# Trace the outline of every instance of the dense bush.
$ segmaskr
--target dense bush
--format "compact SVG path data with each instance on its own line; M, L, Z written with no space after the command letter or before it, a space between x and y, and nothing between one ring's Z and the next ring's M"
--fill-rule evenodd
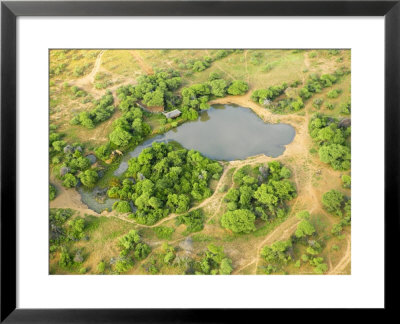
M205 83L198 84L194 84L188 87L183 88L181 92L182 96L182 107L191 108L197 110L208 109L209 107L208 102L212 96L217 97L225 97L227 92L232 95L241 95L247 92L248 88L248 84L245 81L235 80L230 83L224 80L219 78L218 74L214 74L211 79L213 79Z
M242 95L246 93L249 89L249 87L247 83L243 81L239 80L234 80L228 88L227 91L228 94L233 95Z
M132 267L134 263L134 259L139 260L146 258L151 251L151 247L142 242L139 234L135 230L131 230L129 233L121 237L118 242L118 245L120 249L120 258L115 264L114 268L117 273L126 272Z
M348 115L351 113L351 101L349 100L345 103L341 104L340 108L341 108L340 112L343 114Z
M94 186L98 179L98 174L96 171L92 170L89 169L84 171L79 174L79 178L84 186L90 188L94 187Z
M117 119L113 122L113 131L109 134L110 143L119 148L123 148L132 145L137 145L142 142L145 137L150 134L151 130L150 126L144 122L143 117L143 112L140 108L136 107L129 107L127 111L125 111L121 117ZM98 148L97 153L100 153L100 158L105 158L110 150L109 146L105 145Z
M71 124L76 125L81 125L87 128L92 129L98 124L110 118L114 111L114 107L113 104L114 100L111 92L109 92L99 100L95 102L95 107L91 110L82 112L71 120Z
M49 184L49 199L50 201L55 199L57 192L56 188L51 184Z
M139 223L153 224L171 212L183 213L188 210L193 201L199 201L210 196L211 192L208 186L210 178L219 178L223 168L219 163L202 156L199 152L182 149L176 149L172 144L153 143L151 147L144 149L139 156L131 159L125 176L134 178L135 183L127 179L109 188L108 196L124 200L132 200L137 208L133 216Z
M337 190L332 189L324 194L323 193L322 199L322 203L325 209L330 213L339 216L343 217L345 213L344 214L344 209L346 201L347 200L344 194Z
M261 255L268 265L265 268L265 273L270 274L279 270L290 261L292 260L292 256L289 254L292 250L292 243L290 239L286 241L279 241L274 243L270 246L265 246L261 251Z
M131 85L127 86L123 86L117 89L117 93L118 97L121 101L119 107L122 111L127 111L136 102L140 100L147 106L162 106L168 109L175 107L175 105L179 103L179 98L174 93L181 85L182 81L178 72L171 70L167 71L163 71L156 73L153 75L144 75L138 78L138 82L136 86Z
M256 229L254 224L256 217L252 211L245 209L237 209L232 211L229 211L223 215L221 221L221 225L226 228L231 230L236 233L250 233Z
M318 143L320 147L319 150L319 155L321 162L328 163L336 170L349 170L351 163L351 153L347 139L350 135L351 131L351 127L339 126L339 121L334 118L318 114L317 114L310 120L309 127L310 134L314 141Z
M272 101L279 96L282 95L288 86L287 83L283 83L282 85L278 86L272 86L267 89L259 89L252 92L251 98L253 101L258 103L261 105L268 106L270 103Z
M196 270L195 272L196 274L227 275L231 274L233 269L232 265L232 261L226 256L222 247L217 246L213 244L209 244L207 248L201 261L197 262L195 266Z
M276 217L284 217L286 214L286 201L290 200L296 196L296 190L293 184L288 179L291 175L290 170L283 166L278 161L268 162L268 167L262 165L253 169L249 166L245 166L237 171L234 176L234 180L235 186L228 191L224 199L227 204L228 212L223 215L221 222L222 226L228 228L237 233L248 233L256 229L254 225L256 217L266 221L274 219Z
M197 209L183 215L181 215L177 218L177 222L179 225L182 224L186 225L186 231L189 233L201 231L204 227L204 215L202 209Z

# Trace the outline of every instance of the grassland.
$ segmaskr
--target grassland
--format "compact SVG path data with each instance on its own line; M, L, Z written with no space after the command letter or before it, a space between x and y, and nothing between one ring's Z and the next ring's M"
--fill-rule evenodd
M181 274L184 270L183 262L165 266L161 261L164 241L176 248L176 259L198 258L210 243L224 247L224 252L232 260L233 274L264 274L265 260L259 255L262 248L275 242L288 239L293 235L300 220L294 216L298 211L307 210L311 213L311 222L325 243L320 255L328 265L327 274L351 274L351 228L346 226L341 236L333 236L330 231L339 218L326 212L321 203L322 195L333 188L351 196L350 189L342 189L341 176L351 171L336 171L319 160L318 154L313 151L316 146L308 133L308 123L313 114L317 112L340 118L349 118L341 112L341 105L349 101L351 96L351 74L346 75L336 84L323 90L305 103L305 107L297 113L278 115L250 100L252 90L300 80L303 84L312 74L332 73L342 67L350 69L351 52L343 49L337 53L327 50L245 50L214 61L208 68L200 72L194 72L186 67L189 60L197 60L203 57L216 55L217 50L69 50L52 50L50 54L50 122L58 127L57 131L65 134L64 140L69 143L82 143L90 153L98 146L105 143L108 139L113 121L120 117L121 112L117 110L110 119L91 129L70 125L70 121L75 114L92 109L92 99L98 99L108 91L112 92L118 105L116 90L121 85L136 84L139 76L171 68L181 73L184 86L207 81L210 73L215 72L227 80L245 80L249 85L249 92L242 96L229 96L213 100L211 104L234 103L253 110L260 118L269 123L288 123L296 129L296 136L293 142L287 146L283 155L273 158L262 155L238 161L224 162L222 177L212 183L213 194L192 209L203 209L205 217L204 228L201 232L187 233L184 225L176 225L177 214L172 214L153 225L141 225L122 214L107 212L98 215L81 202L79 194L73 189L64 189L53 174L50 181L58 188L58 195L49 205L53 208L71 208L77 212L74 217L84 217L87 224L87 238L69 244L71 251L81 250L85 258L80 268L66 270L59 267L60 253L52 254L50 260L50 274L80 273L79 269L85 268L87 274L99 274L97 267L102 260L106 262L105 274L115 273L111 270L110 259L119 257L118 239L133 229L137 230L144 242L151 247L151 253L146 259L136 262L132 268L123 274L148 274L153 264L157 269L157 274ZM243 166L264 164L271 161L279 161L292 171L292 179L297 189L297 197L289 203L290 213L283 219L277 219L270 223L256 222L257 231L247 234L235 234L221 226L220 221L227 208L224 196L233 185L233 175ZM300 267L290 263L277 274L313 274L313 268L306 262L301 262ZM165 126L157 115L149 115L144 118L155 133ZM167 238L160 238L155 229L161 226L174 229ZM86 97L75 98L70 90L74 85L86 92ZM304 246L296 245L292 254L297 261L304 252ZM331 99L326 97L331 90L340 90L339 97ZM312 105L315 98L321 98L324 102L318 110ZM101 185L107 186L108 178L100 179ZM333 110L326 107L327 101L333 105ZM95 85L106 80L104 87ZM191 239L190 248L183 244Z

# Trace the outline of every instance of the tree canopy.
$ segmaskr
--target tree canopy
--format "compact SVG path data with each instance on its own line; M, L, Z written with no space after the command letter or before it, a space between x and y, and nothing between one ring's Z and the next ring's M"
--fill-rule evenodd
M294 184L287 179L291 175L290 170L283 166L278 161L268 162L268 167L261 165L254 168L247 166L240 168L234 175L234 180L235 186L228 191L224 198L225 202L227 202L228 212L223 215L221 222L222 226L228 228L237 233L248 233L255 230L254 222L257 216L266 221L271 220L276 217L283 217L286 213L286 209L285 202L292 199L296 196L296 190Z
M310 121L309 126L310 135L319 146L319 156L321 161L329 164L336 170L346 170L350 169L351 163L350 143L346 140L349 138L351 131L351 127L340 126L339 122L337 119L319 114L315 114Z
M145 149L136 157L129 160L129 167L125 174L126 179L119 183L112 185L108 191L108 196L127 201L131 200L138 209L132 215L138 222L146 224L153 224L171 212L185 213L194 201L200 201L210 196L211 191L208 185L211 178L218 179L222 171L222 167L219 163L202 156L198 151L176 148L170 144L154 142L151 147Z

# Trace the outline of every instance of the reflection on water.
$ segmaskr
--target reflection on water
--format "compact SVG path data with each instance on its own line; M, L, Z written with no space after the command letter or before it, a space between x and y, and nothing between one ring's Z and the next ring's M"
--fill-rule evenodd
M271 124L265 123L254 113L249 109L231 105L216 105L207 110L201 112L198 121L188 122L166 133L152 138L146 141L125 155L119 167L114 173L115 177L125 172L128 166L128 160L132 157L138 156L143 149L150 146L154 142L162 142L175 141L179 143L187 149L194 149L200 151L203 155L216 160L226 160L228 161L242 159L260 154L264 154L272 157L276 157L282 154L285 150L285 146L293 141L295 135L295 131L293 127L287 124Z
M125 155L118 169L114 173L115 177L121 175L128 169L128 162L130 158L138 156L144 148L151 146L153 142L163 142L176 141L187 149L194 149L200 151L203 155L216 160L237 160L260 154L276 157L283 153L286 145L293 141L295 134L294 128L286 124L271 124L265 123L249 109L231 105L216 105L205 111L201 111L198 121L188 122L166 133L147 140ZM78 190L84 203L91 209L100 214L106 208L111 210L113 203L118 200L106 197L106 189L96 188L90 191L80 187Z

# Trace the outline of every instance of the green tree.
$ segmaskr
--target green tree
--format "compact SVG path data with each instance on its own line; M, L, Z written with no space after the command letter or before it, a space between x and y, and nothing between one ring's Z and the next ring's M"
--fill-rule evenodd
M345 198L343 194L339 191L333 189L323 194L322 199L322 203L325 208L329 213L334 214L338 216L342 216L343 215L342 210L344 203Z
M187 232L191 232L189 233L201 231L204 227L204 214L202 210L203 209L196 209L184 215L179 216L177 219L178 224L185 224L187 227Z
M82 218L78 217L74 219L70 221L69 220L68 234L71 238L76 239L78 240L83 238L86 225L85 220Z
M109 136L111 142L117 146L120 147L127 147L132 138L132 136L130 133L123 129L119 127L118 127L114 129Z
M246 93L249 89L249 87L247 83L243 81L238 80L234 80L228 88L227 90L228 94L233 95L242 95Z
M61 152L66 143L65 141L60 140L58 141L53 141L52 144L54 150L58 152Z
M350 162L351 158L350 149L345 146L337 144L332 144L323 146L319 150L319 156L321 161L325 163L329 163L336 170L348 170L350 167Z
M51 184L49 184L49 199L50 201L55 199L57 192L56 188Z
M82 183L85 187L91 188L94 186L98 179L98 174L96 171L92 170L86 170L79 174L79 177Z
M102 274L103 273L104 273L106 265L107 264L103 261L102 261L98 263L97 268L97 272Z
M343 186L342 184L343 188L351 188L351 177L348 175L343 175L342 178Z
M296 216L298 219L305 220L310 220L310 213L308 211L304 210L305 211L301 211L296 214Z
M132 211L131 207L128 201L118 201L114 203L112 208L118 212L121 213L128 213Z
M210 81L211 90L211 94L212 94L217 97L223 97L226 95L226 91L227 83L225 80L221 79L217 79L217 80Z
M229 211L222 216L221 222L222 226L226 228L231 230L236 233L249 233L255 230L255 215L249 210L243 209L239 209L234 211Z
M63 186L70 188L72 188L76 186L78 182L78 181L74 175L70 173L67 173L64 177Z
M115 263L115 270L117 273L121 273L125 272L129 270L133 267L134 264L132 259L127 258L123 258L119 260Z
M219 272L222 275L227 275L231 274L232 270L233 270L232 263L231 259L227 258L223 258L225 259L222 259Z
M304 219L303 219L299 224L296 229L295 234L297 238L304 238L302 237L313 235L311 234L315 233L315 229L314 227L308 220Z

